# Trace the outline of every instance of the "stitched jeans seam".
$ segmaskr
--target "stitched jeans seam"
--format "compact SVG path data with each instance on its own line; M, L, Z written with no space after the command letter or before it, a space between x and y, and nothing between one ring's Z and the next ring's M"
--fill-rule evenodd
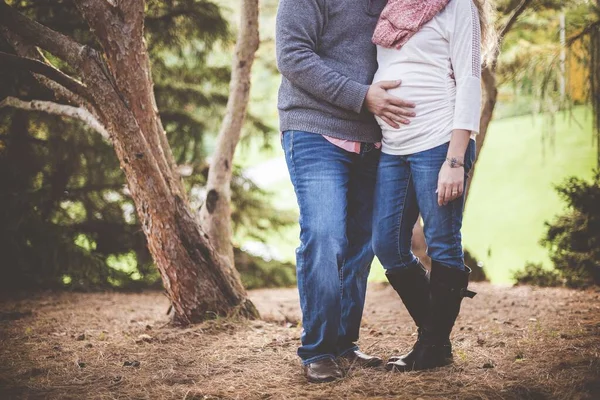
M293 178L293 184L297 186L298 184L298 178L296 170L295 162L294 157L294 131L289 131L288 133L290 136L289 152L290 162ZM305 261L305 252L303 248L300 252L300 262L302 266L301 270L302 276L302 289L303 293L306 293L306 289L305 268L306 270ZM300 247L305 245L301 242Z
M397 256L400 260L402 257L402 255L400 247L401 246L402 224L404 219L404 215L406 210L406 202L408 195L410 184L412 177L412 171L409 170L409 175L407 181L406 189L404 199L402 205L402 209L400 213L399 221L397 231L397 244L396 248L397 252Z

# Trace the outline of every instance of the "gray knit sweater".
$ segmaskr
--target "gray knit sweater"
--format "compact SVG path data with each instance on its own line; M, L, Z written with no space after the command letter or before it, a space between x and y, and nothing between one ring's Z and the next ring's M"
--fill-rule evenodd
M386 4L386 0L280 0L277 18L276 35L277 64L282 76L278 102L281 131L298 130L321 134L337 138L371 143L379 141L381 137L380 129L374 118L362 105L377 68L376 48L370 41L380 13Z

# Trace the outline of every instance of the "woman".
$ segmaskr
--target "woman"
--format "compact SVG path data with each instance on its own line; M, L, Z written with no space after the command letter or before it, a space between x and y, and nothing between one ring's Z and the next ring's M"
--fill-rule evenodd
M374 212L374 250L385 269L388 280L398 293L418 328L418 340L408 355L390 358L387 369L399 371L430 369L451 363L450 332L459 313L462 298L475 296L467 288L470 269L464 265L461 235L465 183L475 157L475 136L479 129L481 98L481 58L482 43L493 43L489 17L491 6L486 0L390 0L383 12L376 28L373 40L377 47L379 67L374 82L402 79L402 86L389 92L393 95L409 99L418 105L409 124L397 129L387 124L386 118L377 117L383 132L382 149L377 178ZM423 219L425 236L433 266L429 275L411 250L412 229L420 213Z

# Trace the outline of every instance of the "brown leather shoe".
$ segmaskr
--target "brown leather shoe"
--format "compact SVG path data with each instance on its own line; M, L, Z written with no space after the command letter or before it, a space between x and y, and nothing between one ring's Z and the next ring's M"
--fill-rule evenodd
M363 367L373 368L382 365L383 361L382 359L378 357L365 354L358 350L353 351L349 352L340 358L343 358L352 365L355 365Z
M342 371L336 362L332 359L327 358L322 360L317 361L304 366L304 371L305 375L309 382L314 383L321 383L330 382L343 377Z

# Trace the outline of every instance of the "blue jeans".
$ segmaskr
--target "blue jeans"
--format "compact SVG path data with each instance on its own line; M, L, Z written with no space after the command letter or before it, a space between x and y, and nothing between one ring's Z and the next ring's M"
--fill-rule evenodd
M419 262L411 250L412 232L419 215L423 217L425 238L428 246L427 253L431 259L447 266L464 269L464 257L461 232L464 202L464 195L444 206L438 206L437 198L438 173L446 159L449 142L434 148L413 154L400 156L385 154L381 155L375 192L373 246L376 255L386 270L406 267ZM475 142L471 139L465 154L465 184L475 158Z
M297 279L303 318L303 331L298 354L305 364L328 358L335 358L356 349L366 292L367 280L374 254L372 248L372 210L376 173L380 152L371 144L363 144L360 154L348 152L331 143L321 135L299 131L287 131L283 133L282 142L291 179L295 190L300 211L300 245L296 251Z

